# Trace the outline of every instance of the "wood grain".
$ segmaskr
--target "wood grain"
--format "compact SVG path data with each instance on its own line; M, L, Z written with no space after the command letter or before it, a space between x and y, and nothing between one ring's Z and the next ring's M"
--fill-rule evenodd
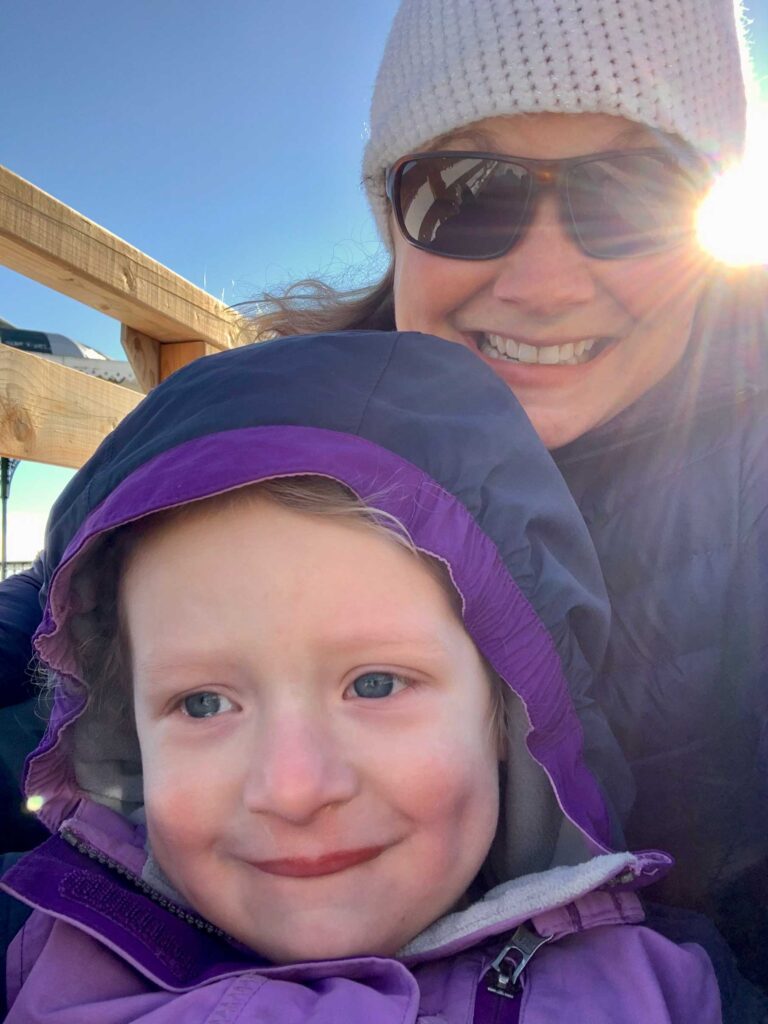
M30 353L0 344L0 455L39 462L77 468L85 462L106 436L139 402L142 396L135 391L104 381Z

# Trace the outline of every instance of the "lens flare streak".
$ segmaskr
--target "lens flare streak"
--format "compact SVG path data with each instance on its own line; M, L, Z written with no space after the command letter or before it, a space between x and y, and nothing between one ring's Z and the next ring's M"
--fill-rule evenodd
M741 163L726 170L716 181L698 212L697 232L700 245L717 260L730 266L768 265L768 203L766 199L766 184L768 180L768 104L763 103L753 112L750 121L744 158Z

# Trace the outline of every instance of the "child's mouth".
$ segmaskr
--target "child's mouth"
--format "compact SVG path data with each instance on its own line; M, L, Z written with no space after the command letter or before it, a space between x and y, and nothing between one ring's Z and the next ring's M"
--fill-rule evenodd
M479 350L485 356L499 361L530 365L557 366L575 366L591 361L616 339L603 337L590 337L562 344L534 345L496 334L482 332L473 336Z
M315 858L284 858L254 862L256 867L268 874L284 877L302 878L317 877L334 874L363 863L373 859L381 854L386 847L378 846L354 850L334 852Z

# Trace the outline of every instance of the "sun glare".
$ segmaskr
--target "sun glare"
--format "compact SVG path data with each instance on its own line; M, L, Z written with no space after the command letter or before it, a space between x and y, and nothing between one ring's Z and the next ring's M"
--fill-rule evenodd
M32 561L44 545L44 537L47 514L26 507L21 510L11 508L8 513L8 561Z
M723 173L717 181L704 201L698 215L698 239L703 248L718 260L731 266L768 264L768 199L766 187L768 183L768 104L762 103L750 117L744 161Z

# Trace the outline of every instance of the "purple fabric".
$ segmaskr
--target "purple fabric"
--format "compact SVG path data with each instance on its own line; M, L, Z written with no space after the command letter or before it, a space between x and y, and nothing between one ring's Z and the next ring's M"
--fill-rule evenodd
M347 485L363 499L375 498L375 506L401 520L418 547L445 562L464 601L464 618L469 633L492 666L523 700L532 729L527 740L529 751L550 777L564 814L582 830L596 853L608 850L609 823L604 801L582 758L582 731L568 695L560 661L551 638L503 564L495 547L460 503L413 464L362 438L316 428L279 426L241 429L203 437L161 454L132 473L88 518L71 542L52 581L47 609L35 640L38 653L52 667L70 677L76 671L59 640L61 623L69 611L64 596L74 559L97 534L155 511L173 507L267 478L306 473L329 476ZM60 729L77 715L77 708L59 707L41 749L29 758L26 791L45 794L48 800L40 818L54 831L78 797L71 777L67 788L58 785L66 762L55 754Z
M269 969L243 966L237 972L179 992L157 982L144 969L113 953L107 942L95 940L82 925L76 928L49 915L33 914L10 948L8 968L8 985L11 1008L6 1024L216 1024L245 1024L256 1021L295 1024L365 1021L369 1024L402 1024L421 1020L425 1024L468 1024L478 1008L475 1024L508 1024L508 1005L516 1005L520 1024L560 1024L564 1021L596 1024L721 1024L718 990L706 957L697 946L677 947L650 930L605 920L602 926L584 927L589 914L580 915L576 906L570 930L541 948L527 966L522 993L514 1003L495 1004L490 995L476 998L487 968L505 941L501 938L451 958L408 969L395 960L365 959Z
M521 995L518 994L510 998L502 997L489 991L488 987L481 982L478 988L473 1016L473 1024L518 1024L520 1018L521 1002Z
M121 866L119 872L56 837L12 867L2 886L38 909L12 944L8 960L9 1024L245 1024L252 1021L303 1024L337 1021L401 1024L418 1020L454 1024L510 1024L551 1024L562 1021L688 1023L693 1005L698 1023L717 1024L720 1014L716 984L706 959L698 950L677 947L635 924L643 917L635 894L614 889L593 892L567 907L542 906L536 925L552 938L527 966L523 993L512 1002L484 991L483 975L523 916L496 922L409 961L363 957L349 960L270 966L222 934L198 926L195 918L142 891L127 875L139 876L145 855L139 828L79 793L65 752L67 727L81 711L79 699L59 693L48 733L28 764L27 790L45 795L44 817L55 830L62 822ZM162 454L136 471L93 512L71 543L52 582L48 607L35 641L42 659L66 677L76 675L66 647L67 588L77 557L98 534L147 514L275 476L311 473L335 478L401 521L419 548L445 562L462 597L466 627L481 651L522 700L531 725L527 747L551 779L563 812L580 828L593 852L607 848L607 814L596 784L581 760L582 736L553 641L502 562L495 547L459 501L409 462L359 437L312 428L262 426L207 436ZM663 854L641 857L640 884L669 865Z

